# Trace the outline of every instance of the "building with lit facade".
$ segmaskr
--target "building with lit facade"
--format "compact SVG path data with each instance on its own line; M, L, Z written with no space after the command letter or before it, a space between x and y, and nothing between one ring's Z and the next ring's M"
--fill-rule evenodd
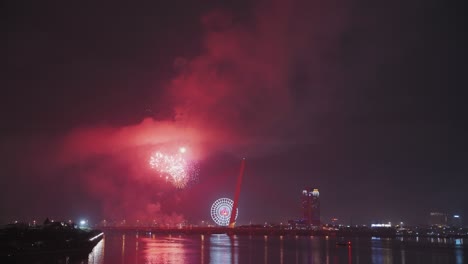
M320 217L320 207L319 190L316 188L307 188L302 191L301 201L303 216L304 221L309 225L318 226L321 224Z
M446 226L448 223L447 214L439 212L432 212L430 213L429 224L431 225L442 226Z
M463 227L462 222L461 216L459 215L453 215L450 222L451 226L454 227L460 228Z

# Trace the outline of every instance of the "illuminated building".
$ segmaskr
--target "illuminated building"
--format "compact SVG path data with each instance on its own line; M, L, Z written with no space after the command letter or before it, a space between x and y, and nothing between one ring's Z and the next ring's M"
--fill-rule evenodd
M320 225L321 221L320 220L320 209L319 190L316 188L307 188L302 191L301 203L302 202L303 219L305 220L307 224L316 226Z
M462 226L462 220L460 215L453 215L451 219L451 226L461 228Z
M430 225L445 226L447 225L447 216L445 213L437 212L431 212L430 215L429 223Z

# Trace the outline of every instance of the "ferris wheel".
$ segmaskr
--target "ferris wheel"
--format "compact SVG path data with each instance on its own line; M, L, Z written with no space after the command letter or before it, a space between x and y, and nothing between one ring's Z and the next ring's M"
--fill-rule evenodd
M211 208L211 216L214 222L219 225L222 226L228 226L230 221L232 209L234 204L233 200L232 200L228 198L220 198L214 202ZM238 213L238 208L236 211L235 219L237 219Z

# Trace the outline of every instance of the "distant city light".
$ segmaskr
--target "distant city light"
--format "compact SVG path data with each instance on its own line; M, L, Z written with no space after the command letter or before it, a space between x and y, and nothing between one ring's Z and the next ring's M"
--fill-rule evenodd
M389 224L371 224L371 227L391 227L391 223L387 223Z
M459 218L461 216L457 215L452 216L455 218Z
M319 195L319 190L317 189L313 189L312 194L314 197L318 197Z

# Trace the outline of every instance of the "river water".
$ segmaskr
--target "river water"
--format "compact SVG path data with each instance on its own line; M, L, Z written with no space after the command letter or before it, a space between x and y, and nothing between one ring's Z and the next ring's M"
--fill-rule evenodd
M107 232L104 237L88 256L81 259L66 258L57 260L58 263L135 264L142 263L250 263L254 264L263 263L386 263L468 263L468 239L410 238L402 239L357 238L286 236L229 236L220 234L208 235L173 235L136 232ZM352 246L345 246L336 244L336 242L351 241Z

